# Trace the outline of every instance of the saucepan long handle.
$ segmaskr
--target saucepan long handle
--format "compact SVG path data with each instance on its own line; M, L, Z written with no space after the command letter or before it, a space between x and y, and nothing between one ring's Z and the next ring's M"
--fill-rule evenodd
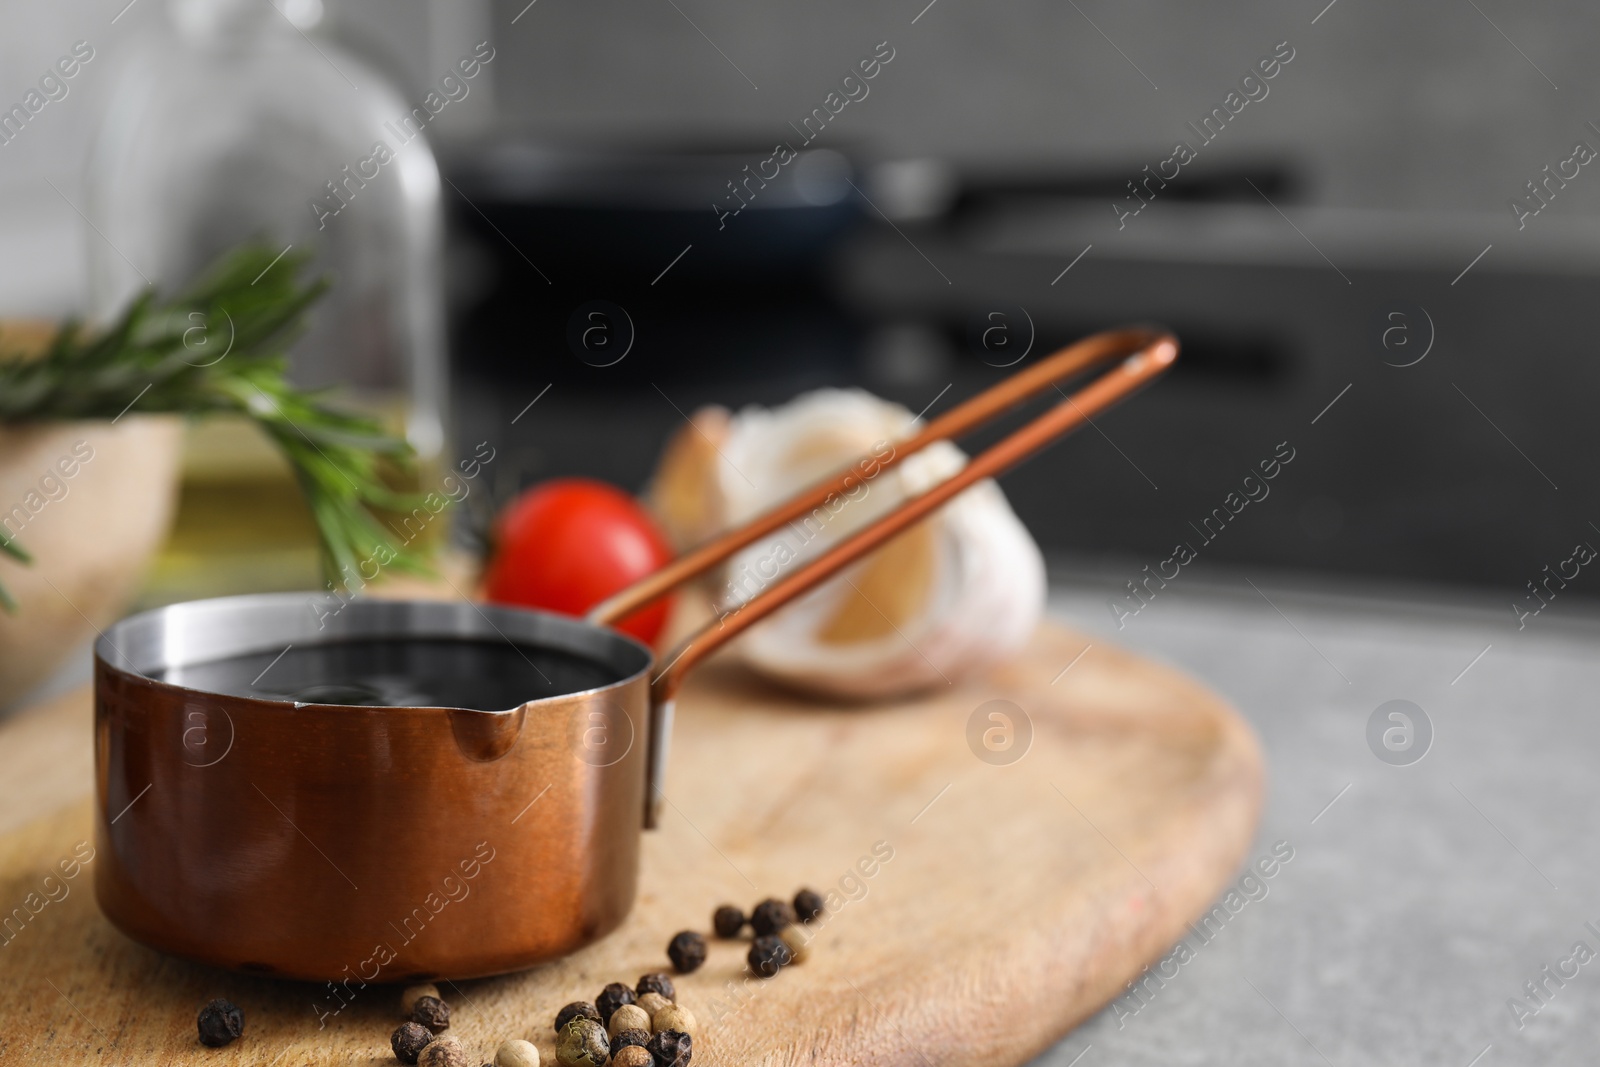
M1178 340L1169 332L1147 329L1125 329L1093 335L1065 348L940 416L906 441L894 443L893 454L873 461L880 474L936 441L960 436L1029 398L1091 368L1119 361L1113 368L968 462L959 472L848 537L770 585L735 610L707 624L664 657L665 664L651 683L651 720L645 827L656 826L675 692L688 671L727 641L915 524L977 482L994 477L1143 387L1170 367L1178 355ZM623 618L739 551L864 480L855 466L820 482L741 527L718 536L591 610L589 619L602 625Z

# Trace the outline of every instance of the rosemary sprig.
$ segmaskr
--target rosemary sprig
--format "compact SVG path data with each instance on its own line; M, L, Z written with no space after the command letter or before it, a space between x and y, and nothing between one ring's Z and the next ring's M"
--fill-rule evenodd
M377 558L387 567L426 574L425 560L389 539L372 510L410 511L421 504L422 495L396 492L385 481L385 472L411 472L415 456L406 442L384 432L378 421L328 405L321 394L298 389L286 381L287 350L303 331L307 312L329 287L325 279L302 279L309 257L298 253L280 256L270 245L251 243L226 254L173 299L164 301L152 290L137 297L110 328L93 333L76 321L65 322L42 357L0 352L0 422L117 418L125 412L206 414L236 411L254 420L288 460L319 530L324 573L338 587L366 560ZM0 529L0 551L21 562L31 562L25 550ZM0 607L14 611L14 604L0 583Z

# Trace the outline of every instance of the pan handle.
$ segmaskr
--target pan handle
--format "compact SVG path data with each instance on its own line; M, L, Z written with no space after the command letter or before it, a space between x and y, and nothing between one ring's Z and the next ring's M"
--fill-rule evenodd
M1170 332L1150 329L1124 329L1097 334L1080 340L936 418L910 439L895 444L892 455L875 461L879 474L938 440L960 436L1023 401L1093 367L1121 361L1075 393L971 460L957 473L848 537L788 575L781 577L738 608L706 625L675 648L651 683L651 721L645 819L646 829L657 825L675 694L682 680L696 664L741 632L891 539L979 481L996 476L1128 396L1166 371L1178 356L1178 341ZM625 617L754 542L863 481L854 467L820 482L740 528L719 535L591 610L588 620L604 625Z

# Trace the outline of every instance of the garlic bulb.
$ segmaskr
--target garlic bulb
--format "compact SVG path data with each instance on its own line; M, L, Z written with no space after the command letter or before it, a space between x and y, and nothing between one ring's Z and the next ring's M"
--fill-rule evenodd
M854 698L889 696L952 683L974 669L1017 650L1030 636L1042 611L1046 588L1043 560L1036 545L992 480L968 489L934 515L747 632L734 647L757 672L799 689ZM668 448L655 484L656 505L673 536L691 540L740 524L825 476L855 465L852 487L778 533L737 553L719 576L718 610L731 611L839 540L960 470L966 457L955 445L940 441L888 471L879 465L919 424L907 409L858 390L818 390L772 410L750 407L733 415L708 408Z

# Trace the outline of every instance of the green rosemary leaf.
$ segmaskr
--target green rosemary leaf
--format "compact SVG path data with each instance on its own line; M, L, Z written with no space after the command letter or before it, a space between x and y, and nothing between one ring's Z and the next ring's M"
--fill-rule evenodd
M32 556L4 531L0 529L0 551L25 564L29 564L33 562ZM0 586L0 592L3 592L3 586Z
M405 515L422 506L424 494L396 491L388 479L414 474L414 455L405 440L387 433L375 419L331 406L324 391L299 390L286 380L288 349L304 331L307 312L328 291L327 279L304 277L310 258L303 251L284 254L270 244L249 243L220 258L169 300L150 290L136 297L107 329L92 332L72 319L63 324L44 353L36 357L0 352L0 422L115 418L127 411L199 415L236 411L254 420L287 459L319 531L325 575L337 587L365 578L376 559L386 568L429 574L428 562L408 547L408 538L384 528L374 510ZM31 562L23 547L0 536L0 549L20 562ZM0 609L14 610L11 599L0 584Z

